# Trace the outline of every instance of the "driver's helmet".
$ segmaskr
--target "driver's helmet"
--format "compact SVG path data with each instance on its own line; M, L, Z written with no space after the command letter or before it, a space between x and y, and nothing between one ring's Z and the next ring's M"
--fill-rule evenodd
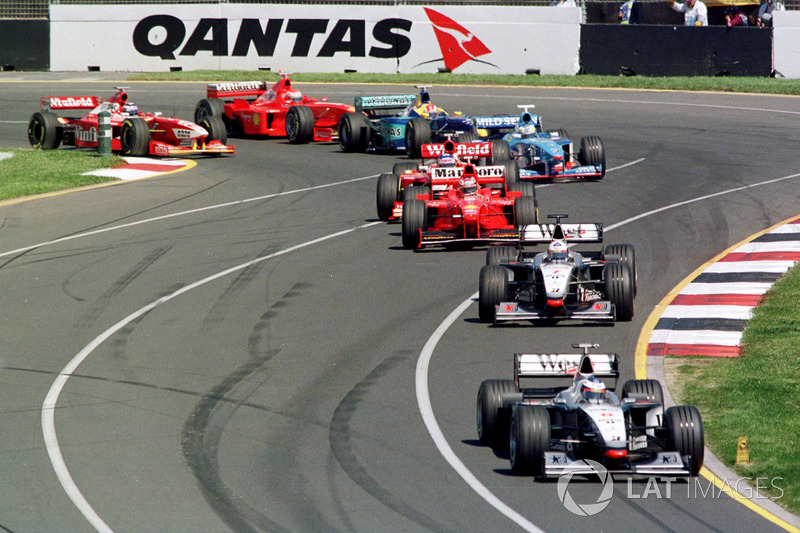
M599 378L591 377L584 380L581 384L581 395L584 400L593 403L601 403L606 397L606 388L604 383Z
M138 116L139 112L138 106L132 102L126 102L122 107L122 112L131 116Z
M476 194L479 188L478 182L475 177L471 176L463 176L459 181L458 185L459 189L463 195L472 195Z
M548 249L548 256L551 261L566 261L568 258L568 246L566 242L562 240L554 240L550 245Z
M429 102L427 103L422 103L415 107L414 110L420 117L425 118L429 118L437 116L439 112L439 110L435 104Z
M301 92L298 90L290 90L285 93L285 97L289 100L295 103L297 103L301 102L303 97Z
M529 122L525 123L521 123L517 124L516 128L516 132L523 138L532 137L537 133L536 126L533 122Z
M446 153L441 155L437 158L437 163L438 167L447 168L455 167L457 165L457 161L454 155L450 153Z

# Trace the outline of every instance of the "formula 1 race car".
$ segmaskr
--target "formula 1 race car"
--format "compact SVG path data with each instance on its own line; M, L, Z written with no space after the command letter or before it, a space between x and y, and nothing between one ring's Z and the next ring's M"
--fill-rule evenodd
M556 220L555 224L536 224L520 228L518 246L498 246L487 249L486 265L480 270L479 285L479 317L482 322L494 323L524 320L557 320L570 319L611 322L618 320L630 321L633 317L637 275L633 245L609 245L602 250L575 252L569 248L578 243L603 243L602 223L567 224L560 221L568 215L548 215ZM523 244L549 243L548 251L531 254L522 251Z
M418 96L411 94L399 95L361 96L355 98L355 112L344 114L338 124L339 142L342 150L346 152L363 152L369 149L404 152L412 159L419 159L421 155L421 145L435 142L440 142L458 135L471 134L469 140L477 139L474 122L472 118L462 116L460 112L450 115L443 109L432 103L427 89L431 86L416 86L420 91ZM459 142L467 139L458 138Z
M312 141L331 141L335 139L337 125L342 115L355 110L354 106L329 102L327 97L317 99L303 94L294 88L288 74L282 72L280 80L270 87L263 81L219 83L207 85L207 98L200 100L195 109L195 120L199 122L209 115L221 118L230 134L274 136L287 137L290 143L303 144Z
M514 474L552 477L570 473L591 476L601 474L591 461L598 463L607 473L652 476L697 476L704 461L704 431L700 413L695 406L674 406L665 409L661 385L657 380L643 379L626 381L619 397L599 378L613 378L615 388L619 375L618 356L614 354L589 354L588 350L598 344L572 344L573 348L582 348L583 354L514 354L514 379L492 379L481 382L477 396L477 431L481 444L499 448L508 446L511 469ZM522 378L572 380L568 386L525 388L520 383Z
M399 162L395 164L391 173L381 174L378 180L376 198L378 218L385 221L399 220L402 215L403 200L406 193L414 195L433 193L434 197L440 196L443 192L457 184L454 178L461 178L465 165L470 164L474 167L479 184L502 190L504 184L495 182L484 183L486 178L504 178L508 186L519 182L517 165L511 160L499 165L480 165L481 162L493 159L493 143L487 142L457 143L449 140L439 144L425 144L421 146L422 164L414 162Z
M604 146L600 137L590 136L581 138L578 152L564 129L558 129L546 131L542 129L541 117L528 111L534 105L521 105L523 112L515 121L510 117L493 117L490 123L488 117L483 119L479 132L489 138L502 134L502 139L508 144L511 158L518 162L520 179L525 180L573 180L600 179L605 175L606 165Z
M98 115L104 111L110 113L111 139L111 150L129 156L155 155L160 156L181 156L195 154L234 154L235 150L233 146L226 145L227 137L224 126L218 118L209 117L198 124L172 117L166 117L159 113L141 113L136 105L130 101L125 87L116 87L117 93L105 101L97 96L50 96L41 98L40 111L32 115L28 128L28 136L31 146L36 149L55 149L60 145L93 148L98 147ZM60 117L54 111L88 108L88 113L81 117Z
M492 242L516 242L519 238L518 227L538 223L538 207L532 183L514 183L506 185L506 177L481 177L479 182L476 167L468 163L451 177L446 177L436 181L444 188L441 192L435 192L422 187L410 187L405 195L402 211L402 242L405 249L418 249L426 246L459 243L471 245ZM501 189L491 188L491 184L499 184ZM420 194L415 194L415 189L424 189Z

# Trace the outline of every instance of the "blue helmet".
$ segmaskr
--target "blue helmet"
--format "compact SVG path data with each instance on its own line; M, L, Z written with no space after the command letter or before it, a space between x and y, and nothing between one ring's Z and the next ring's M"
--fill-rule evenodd
M450 153L446 153L441 155L437 159L437 164L439 167L443 167L447 168L452 167L456 167L457 161L454 155Z

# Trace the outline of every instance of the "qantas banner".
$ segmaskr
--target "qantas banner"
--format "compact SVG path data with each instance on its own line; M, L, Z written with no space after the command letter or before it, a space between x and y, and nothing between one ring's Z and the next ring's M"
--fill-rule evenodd
M51 31L51 69L55 71L84 71L91 65L107 71L167 71L178 66L184 70L268 68L293 72L342 72L346 70L380 73L438 72L445 69L456 73L521 74L535 70L542 74L577 74L581 15L580 8L491 6L399 6L242 4L162 5L116 5L112 6L51 4L50 9Z

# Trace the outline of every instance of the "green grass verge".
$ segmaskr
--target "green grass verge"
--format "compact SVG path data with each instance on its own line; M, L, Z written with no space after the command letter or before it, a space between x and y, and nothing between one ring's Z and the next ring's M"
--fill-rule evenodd
M357 83L387 83L412 86L418 84L440 85L461 84L539 87L565 87L620 88L658 90L713 91L800 95L800 79L784 79L749 77L649 77L635 76L625 77L585 75L574 76L558 75L476 75L445 73L426 74L299 73L291 75L294 82ZM221 71L212 70L130 74L128 79L134 81L183 81L214 82L263 80L271 81L279 79L277 72L253 70Z
M704 420L706 444L714 454L743 477L763 478L761 485L769 487L771 479L784 478L775 483L781 490L765 490L779 503L794 512L800 512L800 384L800 316L797 312L797 303L800 299L800 267L796 267L771 288L749 323L742 340L742 354L736 358L697 358L669 357L667 363L670 370L669 389L679 403L697 405ZM741 435L749 438L751 464L735 465L737 439Z
M8 199L80 187L114 180L108 177L81 175L85 172L98 169L119 166L125 162L118 156L98 157L94 151L69 150L12 150L0 149L0 152L10 152L14 156L0 161L0 201Z

